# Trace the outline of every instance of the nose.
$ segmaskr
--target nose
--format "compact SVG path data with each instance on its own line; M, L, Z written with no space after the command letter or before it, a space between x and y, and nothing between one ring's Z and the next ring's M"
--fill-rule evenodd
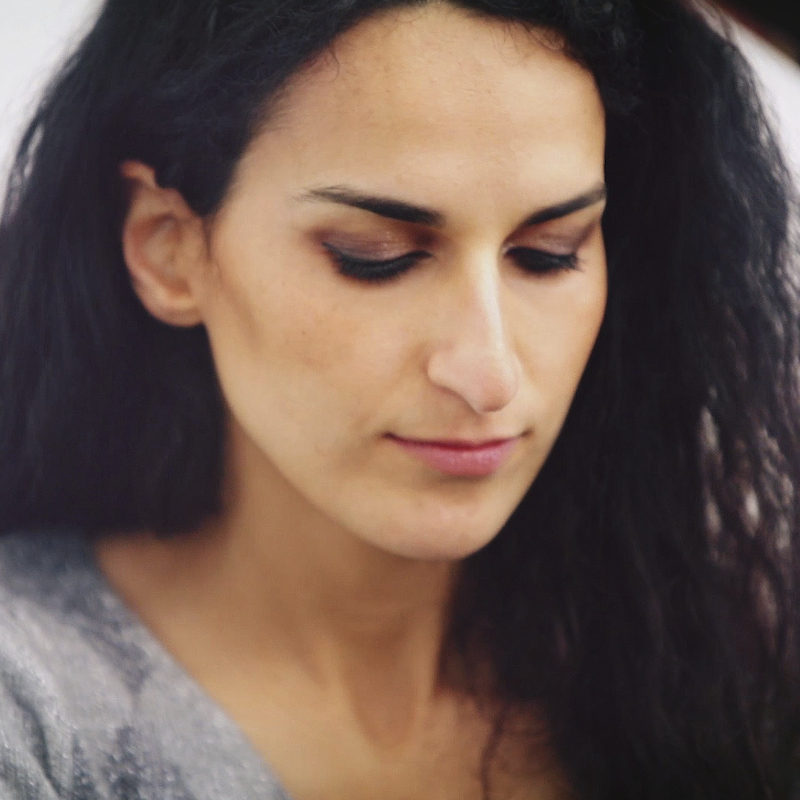
M503 311L501 278L495 259L486 259L484 263L462 270L443 288L443 296L438 297L437 329L434 344L427 363L427 377L433 384L460 397L474 412L481 414L499 411L509 404L519 390L520 364L513 343L510 339Z

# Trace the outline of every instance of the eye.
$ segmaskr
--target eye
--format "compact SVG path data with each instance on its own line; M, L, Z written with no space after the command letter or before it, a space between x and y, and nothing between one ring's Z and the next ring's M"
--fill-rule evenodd
M343 276L364 282L379 282L391 280L414 266L420 261L431 255L425 251L415 251L404 254L396 258L385 260L375 260L351 255L339 250L328 244L323 244L325 248L332 258L338 270Z
M506 255L512 258L521 269L526 272L539 275L553 274L568 270L577 270L578 258L576 253L558 254L526 247L514 247L507 251Z

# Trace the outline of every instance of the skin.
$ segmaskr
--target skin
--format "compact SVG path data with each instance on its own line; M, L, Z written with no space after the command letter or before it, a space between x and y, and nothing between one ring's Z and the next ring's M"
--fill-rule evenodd
M122 240L133 284L150 313L173 325L206 325L229 414L225 512L198 532L162 542L149 535L109 537L98 546L103 571L172 654L244 730L296 798L479 798L478 762L491 726L487 710L443 680L442 651L448 604L460 561L495 537L535 478L557 436L601 325L606 299L606 269L601 227L605 126L602 106L592 76L560 52L551 35L476 17L441 3L366 19L294 79L279 109L245 153L223 208L212 221L197 219L176 192L158 187L148 166L131 162L122 166L132 194ZM477 477L449 476L409 453L395 438L472 442L511 438L510 454L492 473ZM529 739L501 747L499 785L508 797L559 797L565 785L544 746ZM365 259L391 259L416 250L425 257L389 281L365 282L340 274L329 245ZM436 225L401 222L319 195L334 187L435 210ZM534 275L520 268L514 247L577 255L575 268ZM579 198L583 209L527 225L533 215Z

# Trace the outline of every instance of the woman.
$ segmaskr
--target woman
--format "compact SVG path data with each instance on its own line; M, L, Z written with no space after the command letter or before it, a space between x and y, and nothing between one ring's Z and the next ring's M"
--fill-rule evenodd
M368 0L211 3L108 0L96 25L50 87L20 147L0 235L0 316L2 660L0 796L54 798L790 798L800 791L797 631L798 315L789 262L792 215L785 172L739 54L695 12L672 0L403 2Z

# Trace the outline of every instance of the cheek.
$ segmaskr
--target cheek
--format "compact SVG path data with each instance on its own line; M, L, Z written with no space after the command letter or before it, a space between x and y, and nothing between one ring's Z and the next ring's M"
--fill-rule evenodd
M596 341L605 313L607 298L607 286L605 266L601 274L587 286L585 291L576 297L572 310L572 334L569 338L571 343L571 348L579 364L579 371L582 373Z
M565 319L564 341L565 345L563 356L565 363L569 364L573 379L572 390L573 394L582 375L597 338L605 314L607 291L605 268L595 280L589 282L584 291L577 293Z
M220 383L229 408L245 429L268 449L272 442L291 442L293 447L311 446L317 451L333 451L347 435L370 419L383 391L381 365L391 362L392 355L381 352L382 343L363 333L370 328L343 303L338 300L323 269L307 273L305 265L280 262L280 269L260 271L240 260L232 270L220 267L218 283L205 316Z
M561 293L553 293L539 304L532 321L526 326L524 352L532 384L537 390L541 407L549 406L554 424L560 425L564 418L593 348L605 313L606 297L606 280L604 267L577 279Z

